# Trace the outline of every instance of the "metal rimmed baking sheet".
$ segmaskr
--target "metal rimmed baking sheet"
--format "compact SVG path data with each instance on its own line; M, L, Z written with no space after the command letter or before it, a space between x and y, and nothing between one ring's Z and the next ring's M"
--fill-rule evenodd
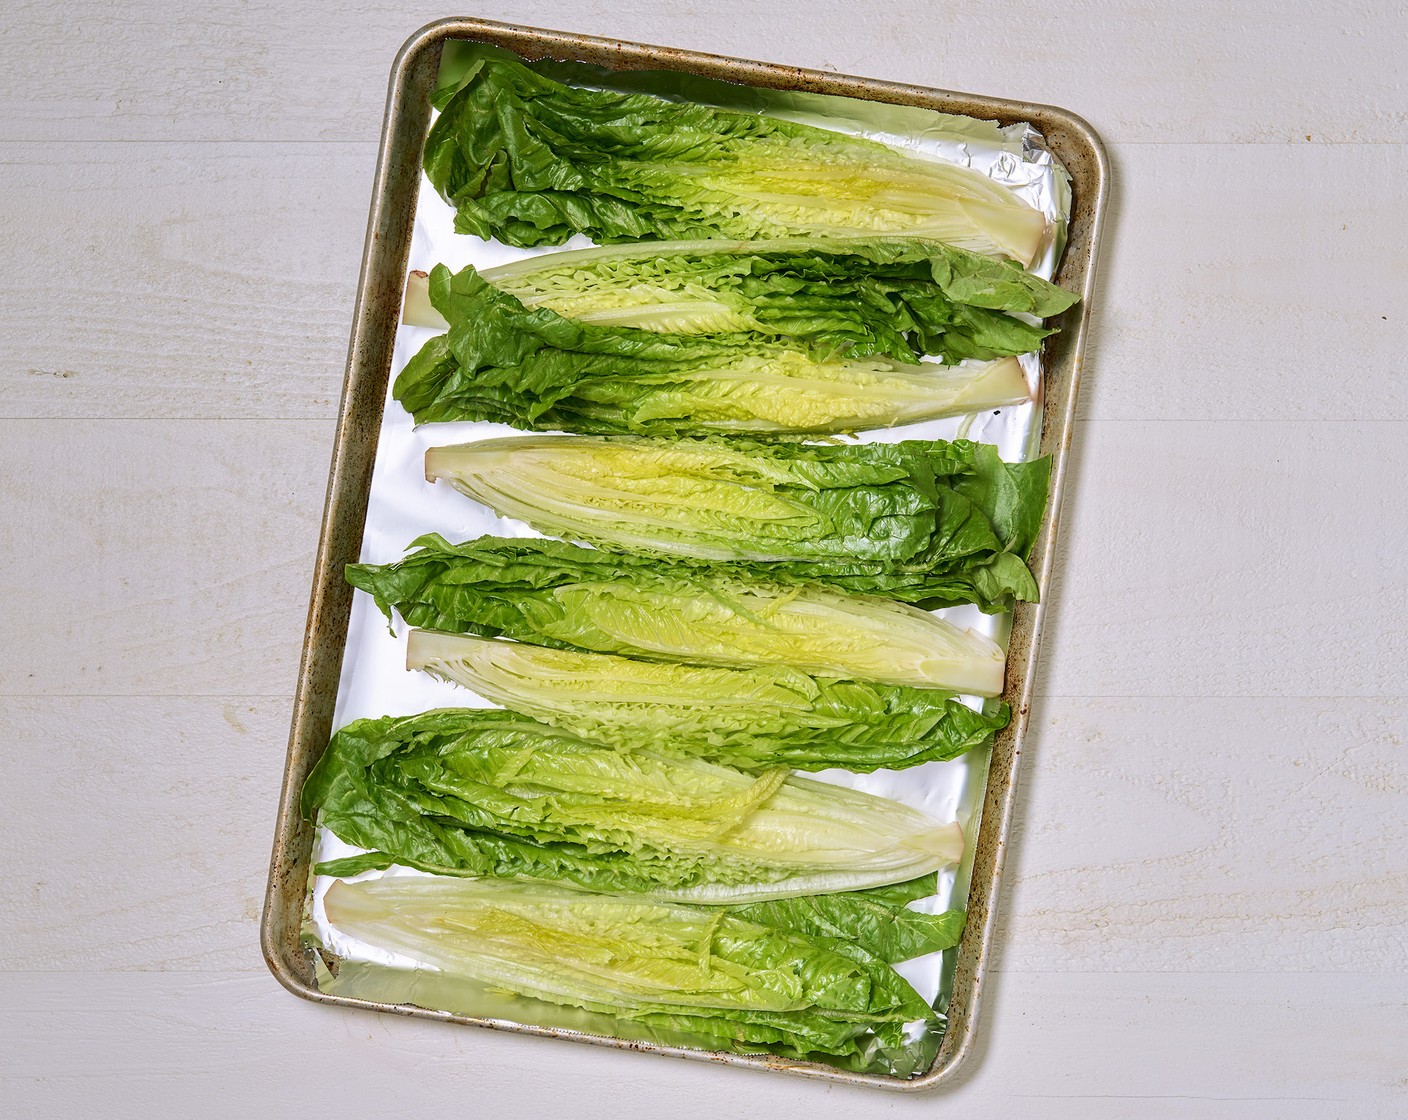
M831 95L1009 123L1030 122L1071 176L1071 212L1067 245L1055 279L1086 297L1058 323L1063 329L1044 350L1039 453L1053 455L1052 497L1031 564L1041 586L1048 584L1086 325L1106 173L1100 142L1083 122L1063 110L653 47L468 20L448 20L413 35L396 60L393 70L310 611L264 915L263 945L270 967L285 986L306 998L744 1065L786 1070L815 1077L901 1089L935 1085L951 1075L971 1047L984 967L993 928L995 896L1010 819L1020 748L1026 732L1041 615L1040 605L1020 605L1012 619L1006 695L1015 719L995 743L981 800L980 827L970 842L969 924L952 970L947 1033L930 1070L909 1080L840 1070L822 1063L708 1052L434 1011L407 1004L330 995L317 987L317 955L301 939L314 830L298 818L298 791L333 729L353 599L341 570L361 554L405 277L412 248L421 149L429 119L428 96L437 80L443 46L454 39L503 47L525 57L578 61L623 71L665 71L771 90Z

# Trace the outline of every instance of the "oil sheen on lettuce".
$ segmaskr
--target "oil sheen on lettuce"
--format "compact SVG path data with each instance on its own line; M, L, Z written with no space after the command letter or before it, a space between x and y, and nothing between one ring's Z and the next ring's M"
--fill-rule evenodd
M465 686L489 701L620 750L638 749L703 758L752 772L781 766L808 771L838 767L854 772L908 768L925 762L952 759L984 744L1009 721L1010 711L1005 703L980 712L940 690L814 677L787 666L729 669L665 663L414 629L408 637L407 666Z
M410 716L360 720L336 732L302 791L302 813L370 854L322 864L317 873L342 876L395 863L439 874L562 882L588 891L644 893L656 898L722 904L764 901L830 891L849 891L906 882L958 861L964 848L960 827L882 797L771 770L752 775L702 760L616 751L508 711L447 708Z
M818 564L799 564L798 575L814 582L780 583L787 566L769 565L767 576L754 575L753 566L664 560L642 555L609 553L552 540L481 538L455 546L434 534L413 541L413 552L392 565L348 565L348 582L372 595L389 618L394 608L409 625L438 631L504 637L541 645L708 666L748 668L783 664L817 676L874 681L995 697L1002 692L1005 662L1003 647L975 631L959 628L923 610L879 596L847 593L816 582ZM942 590L922 572L893 574L862 568L866 583ZM839 564L837 583L858 575L854 564Z
M798 236L843 237L895 234L925 237L1030 265L1048 236L1046 218L1004 186L969 168L900 151L879 142L763 115L650 96L571 87L536 73L519 62L488 56L470 66L459 81L433 97L439 116L428 133L423 168L440 195L457 209L455 231L523 246L559 244L579 232L599 243L652 239L730 238L747 240Z
M396 377L392 394L418 423L472 420L506 423L522 429L609 434L679 435L716 433L766 435L850 432L998 408L1030 399L1030 387L1016 358L947 366L900 361L882 354L858 355L789 338L767 338L754 333L675 334L568 320L545 306L528 309L520 300L488 283L471 265L457 273L437 264L428 277L428 300L450 328L428 340Z

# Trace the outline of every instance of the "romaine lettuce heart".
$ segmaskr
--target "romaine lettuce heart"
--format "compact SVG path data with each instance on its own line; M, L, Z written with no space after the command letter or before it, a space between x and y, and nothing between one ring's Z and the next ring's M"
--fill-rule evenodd
M324 895L327 918L342 933L422 963L417 1002L433 1007L455 1002L468 989L508 991L543 1003L524 1003L516 1013L529 1022L558 1022L546 1004L578 1008L595 1014L581 1025L616 1034L626 1022L704 1048L818 1057L860 1068L877 1064L901 1075L924 1068L942 1021L891 966L853 939L830 936L831 921L816 922L814 909L775 910L781 903L734 909L707 908L607 895L592 896L545 884L400 876L355 883L335 882ZM954 942L962 914L940 917Z
M668 440L615 437L530 436L501 438L427 450L426 479L443 480L503 516L516 518L545 533L610 548L664 555L756 564L758 575L785 578L793 572L772 570L773 562L823 561L827 567L810 577L826 583L829 573L851 572L847 589L886 591L885 578L920 576L956 587L967 583L969 599L990 607L989 581L1015 573L1017 580L1003 583L1003 597L1034 599L1034 582L1024 563L1045 505L1049 460L1008 465L992 446L965 441L904 441L897 443L826 445L711 439ZM872 589L863 585L868 571L881 577Z
M710 565L591 550L552 540L483 538L455 546L432 534L413 543L416 551L392 565L349 565L345 572L350 583L372 595L388 617L393 608L412 626L447 632L507 637L536 644L692 664L741 668L786 665L817 676L865 680L996 697L1002 690L1005 656L1001 647L983 635L959 628L917 608L875 596L843 593L815 583L786 584Z
M513 296L490 285L469 265L457 274L438 264L429 275L429 301L449 325L448 333L431 338L396 377L392 394L417 422L488 420L533 430L660 435L723 433L757 434L849 432L980 411L1028 400L1031 390L1016 358L947 366L901 362L880 354L859 357L786 339L759 338L755 333L671 334L573 321L543 306L530 310Z
M855 772L907 768L927 761L951 759L985 743L1009 721L1006 704L981 713L943 691L813 677L792 668L722 669L657 662L413 629L407 642L407 666L462 685L489 701L611 747L703 758L752 772L778 767L811 770L839 767Z
M1004 186L969 168L900 151L879 142L776 118L649 96L570 87L537 74L519 62L489 57L472 64L458 84L438 92L432 101L440 114L428 134L423 165L432 184L457 209L456 230L523 246L559 244L576 232L600 242L715 237L755 239L801 236L838 237L895 234L923 237L1030 265L1048 238L1047 218Z
M342 839L372 853L318 866L319 873L338 875L393 862L441 874L559 881L587 890L639 892L655 898L721 904L759 902L821 892L854 890L905 882L958 861L964 846L959 827L882 797L773 770L754 775L703 761L602 747L510 711L448 708L407 717L360 720L337 732L303 787L302 810Z
M869 238L843 241L809 238L760 242L694 241L599 247L542 255L483 270L480 277L531 309L545 307L581 323L683 335L751 332L854 358L881 355L904 363L932 354L951 364L968 359L987 360L1034 351L1051 331L1006 312L1020 312L1042 318L1064 311L1079 298L1009 262L914 238ZM428 274L414 271L409 277L403 319L409 324L445 330L449 324L430 302Z

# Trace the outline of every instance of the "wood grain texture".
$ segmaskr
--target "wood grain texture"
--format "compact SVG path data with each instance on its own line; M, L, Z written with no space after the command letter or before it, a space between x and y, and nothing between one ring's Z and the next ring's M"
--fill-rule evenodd
M7 586L6 625L0 632L0 695L290 695L300 651L332 436L330 421L0 421L0 554Z
M1408 323L1408 223L1402 220L1399 194L1388 186L1408 179L1408 145L1287 146L1162 144L1115 151L1112 213L1087 364L1078 415L1094 419L1269 420L1408 419L1408 364L1403 339Z
M186 417L330 418L340 393L376 151L375 142L349 144L99 144L86 149L76 168L72 145L44 143L21 146L23 160L0 166L0 191L23 238L0 239L0 328L11 341L0 374L0 417Z
M1408 975L1408 938L1403 935L1404 898L1408 896L1408 755L1408 699L1084 698L1047 696L1035 706L1012 858L1005 872L1008 892L999 913L1005 968L1102 971L1147 970L1170 973L1321 970L1379 975Z
M1137 421L1079 424L1055 582L1047 597L1055 609L1040 692L1057 695L1171 697L1350 697L1403 696L1408 642L1408 562L1404 551L1405 499L1401 480L1408 465L1408 425L1403 422L1242 422L1230 419L1215 423Z
M258 924L292 698L221 696L179 698L91 697L8 699L0 710L0 735L8 747L0 759L0 785L26 805L27 829L0 837L0 886L7 903L0 911L0 972L14 969L90 972L103 970L264 971L258 944Z
M1408 87L1400 61L1408 12L1393 0L1320 6L1005 1L987 6L817 3L498 3L477 15L1062 104L1089 118L1111 146L1116 188L1040 681L975 1063L947 1094L910 1099L315 1006L282 993L258 959L256 927L388 68L398 44L440 7L215 0L194 16L168 2L44 4L20 0L0 23L0 611L0 782L7 814L0 844L0 1114L30 1117L293 1114L368 1117L560 1113L600 1118L977 1114L1050 1118L1394 1118L1408 1114L1408 837L1405 690L1408 401L1401 334L1408 301L1408 237L1398 185L1408 178Z
M1214 142L1402 142L1408 139L1408 100L1403 69L1392 63L1408 32L1408 15L1397 0L1357 0L1311 7L1253 0L1229 6L1205 0L1175 6L1131 0L1108 4L1084 0L1011 0L989 8L876 0L859 9L846 0L794 1L760 5L747 0L629 0L603 8L565 0L474 5L478 17L622 38L1066 106L1088 117L1113 143ZM6 50L11 63L0 75L0 139L46 140L140 139L325 141L370 138L379 121L389 58L417 26L455 12L431 3L388 4L214 0L192 19L159 0L126 3L120 17L97 0L60 5L23 0L10 6Z
M9 1068L0 1068L0 1097L25 1116L57 1117L84 1114L97 1101L112 1120L181 1113L217 1118L262 1114L397 1118L498 1115L667 1116L701 1120L774 1114L840 1120L856 1117L1038 1116L1045 1120L1088 1120L1092 1115L1167 1120L1240 1118L1398 1120L1405 1091L1401 1055L1408 1044L1408 981L1326 973L1165 975L1005 971L992 976L987 1014L1003 1028L987 1032L973 1074L943 1096L899 1098L861 1089L778 1080L775 1076L441 1024L323 1007L291 999L266 976L243 974L0 974L0 1002L29 1026L9 1044Z

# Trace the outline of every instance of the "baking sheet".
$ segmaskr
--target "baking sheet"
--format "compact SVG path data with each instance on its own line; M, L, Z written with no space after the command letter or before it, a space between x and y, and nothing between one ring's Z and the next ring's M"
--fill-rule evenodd
M1070 206L1069 181L1028 127L998 125L917 108L820 95L737 86L685 74L658 72L610 73L579 64L553 63L541 67L554 78L607 88L640 90L738 108L748 108L877 139L927 156L965 163L1007 184L1053 219L1057 235L1032 271L1049 278L1058 259ZM422 479L425 448L512 433L507 426L483 423L415 425L387 390L360 554L362 562L387 563L400 559L411 539L430 531L458 541L486 535L539 536L520 522L504 519L443 484L431 485ZM438 707L490 706L470 691L404 669L406 628L398 622L393 633L368 595L354 595L333 721L334 730L360 718L408 714ZM890 797L946 820L958 819L970 841L963 863L940 874L939 894L916 905L934 912L964 903L989 755L986 749L953 761L864 775L832 770L813 776ZM328 925L321 899L332 880L315 875L311 882L307 929L309 938L352 967L340 968L335 987L344 993L396 1003L414 996L413 960L355 941ZM552 249L524 250L453 233L453 211L421 176L408 268L427 272L436 263L484 268L547 252L590 245L582 236ZM995 443L1005 459L1026 459L1039 441L1041 377L1036 355L1021 359L1035 394L1034 402L969 417L926 422L860 435L857 442L967 437ZM931 1004L945 1006L955 950L904 963L897 968ZM963 606L936 612L950 621L1005 641L1008 619ZM398 329L391 370L391 381L435 330L403 326ZM543 1005L503 999L498 1007L470 1012L492 1018L545 1024L545 1015L519 1016ZM320 827L314 842L313 863L357 852ZM443 73L452 73L483 47L447 43ZM560 1013L548 1025L572 1027L571 1014ZM380 874L420 874L395 868Z

